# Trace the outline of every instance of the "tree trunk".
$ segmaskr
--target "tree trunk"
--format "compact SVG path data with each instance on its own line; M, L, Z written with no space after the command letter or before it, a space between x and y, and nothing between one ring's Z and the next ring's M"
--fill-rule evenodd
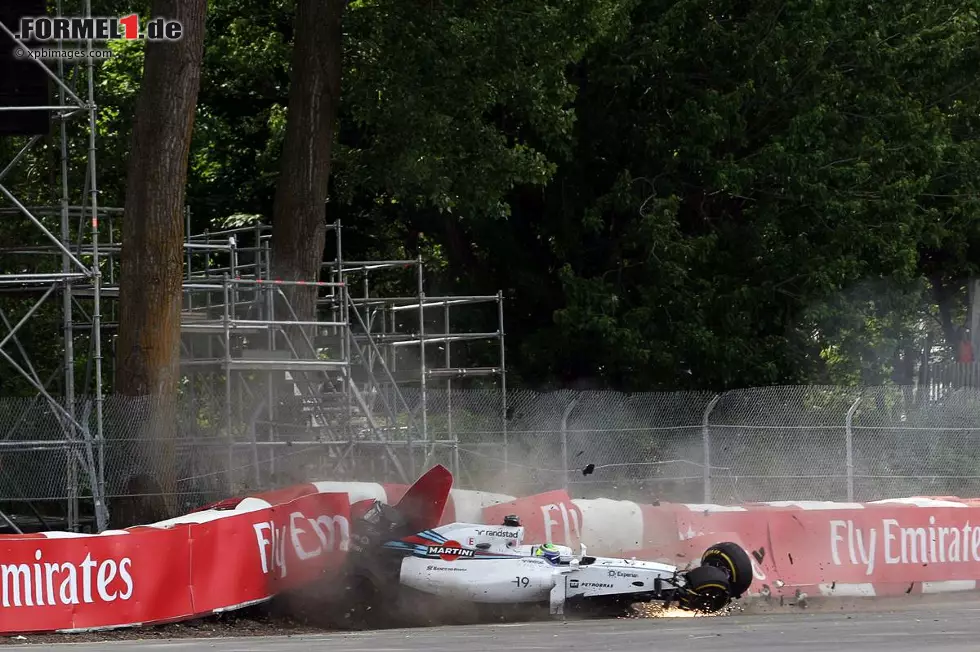
M119 335L117 345L118 366L116 392L144 399L147 408L140 411L140 423L135 427L118 429L123 437L151 440L153 444L128 445L127 464L135 476L151 477L158 495L140 502L143 510L127 506L128 518L153 519L172 513L176 482L175 438L180 349L180 318L183 268L184 202L188 160L201 74L207 0L153 0L152 15L178 21L184 26L181 40L174 42L147 42L143 75L134 123L128 168L122 239ZM138 459L137 469L132 469L133 458Z
M342 64L342 20L346 0L297 0L291 82L286 131L273 210L272 277L285 281L318 281L323 255L327 226L325 205L331 168L331 155L340 99ZM282 287L297 318L304 321L312 320L316 313L316 287ZM276 319L291 320L292 315L279 311Z

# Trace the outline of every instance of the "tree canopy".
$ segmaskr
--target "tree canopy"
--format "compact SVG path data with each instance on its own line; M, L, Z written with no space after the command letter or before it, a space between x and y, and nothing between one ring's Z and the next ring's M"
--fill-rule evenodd
M907 381L934 343L951 345L965 312L966 281L978 273L980 167L977 0L938 0L858 3L839 0L606 0L406 3L387 0L352 0L344 10L341 100L330 185L331 217L344 220L347 258L412 257L420 250L440 270L434 284L449 293L506 293L509 384L543 387L576 383L631 390L733 387L782 383ZM186 199L197 231L238 214L272 216L289 100L294 4L288 0L211 0L208 9L204 61L191 149ZM119 55L101 64L98 81L101 204L123 206L127 155L141 74L142 44L114 45ZM15 180L28 196L42 202L50 182L51 149L40 149ZM95 14L115 13L119 2L93 0ZM0 225L13 241L15 220Z

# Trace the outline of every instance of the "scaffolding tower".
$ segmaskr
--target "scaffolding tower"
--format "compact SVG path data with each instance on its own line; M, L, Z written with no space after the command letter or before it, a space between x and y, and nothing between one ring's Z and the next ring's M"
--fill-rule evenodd
M0 449L5 459L19 462L0 466L0 486L4 486L3 504L24 503L32 507L33 527L79 526L79 488L85 485L92 498L94 519L99 529L106 527L103 475L101 338L90 337L88 359L91 373L81 394L77 390L75 375L75 313L84 309L94 335L100 332L101 309L100 242L96 152L96 110L94 95L93 41L84 43L88 57L68 65L60 58L53 67L43 60L35 60L39 75L45 75L53 82L57 99L42 106L26 106L14 100L0 107L0 119L16 112L45 112L56 127L51 139L57 154L59 184L51 189L52 206L43 209L27 206L7 180L33 151L42 147L46 137L37 134L16 143L16 154L8 161L0 163L0 190L7 213L26 218L30 231L45 243L32 263L0 276L0 290L7 296L27 298L31 305L24 314L13 320L0 308L0 318L5 328L0 344L0 361L28 382L37 393L34 408L45 414L44 425L51 428L36 439L23 437L32 418L32 407L25 405L12 426L0 435ZM21 340L21 335L41 307L59 297L62 316L62 378L41 378ZM33 504L41 497L25 495L22 488L31 474L41 472L60 477L60 469L66 472L59 489L68 496L64 519L42 514ZM2 510L0 518L10 531L21 532L21 525ZM30 457L43 460L45 468L28 469L20 461ZM0 29L20 46L27 47L10 28L0 22ZM87 288L90 299L87 306L79 304L79 289ZM83 0L82 16L91 17L91 1ZM49 389L56 380L63 390L57 399ZM85 136L74 140L68 136L70 128L79 129ZM79 171L73 161L81 160L81 183L74 183ZM57 14L62 15L62 0L56 0Z

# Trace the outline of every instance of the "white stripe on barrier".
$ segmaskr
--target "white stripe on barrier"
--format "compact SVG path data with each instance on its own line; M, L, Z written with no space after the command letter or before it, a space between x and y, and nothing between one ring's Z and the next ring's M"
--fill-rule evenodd
M599 498L601 499L578 499L571 501L581 510L583 523L579 524L581 531L581 539L590 549L600 554L608 554L641 548L644 540L644 522L642 508L635 502Z
M864 509L864 505L860 503L837 502L827 501L769 501L761 504L773 507L797 507L803 510L836 510L859 509Z
M362 500L376 499L386 503L388 502L387 493L383 485L378 483L360 482L320 481L311 483L316 487L318 493L348 493L351 504Z
M246 513L267 509L273 506L267 500L251 497L247 497L237 504L234 509L220 510L208 510L187 514L163 521L150 524L146 527L165 529L171 528L177 525L206 523Z
M43 537L51 539L84 538L95 536L120 535L125 535L130 533L125 530L107 530L96 535L92 534L57 531L51 531L40 533Z
M741 512L748 511L746 507L711 504L683 504L687 508L691 511L700 512Z
M921 586L923 594L931 594L947 592L966 591L974 591L977 587L977 581L973 580L950 580L948 581L922 582Z
M833 584L819 584L819 589L821 596L828 597L876 597L876 592L874 585L869 583L857 583L853 584L841 583Z
M462 522L482 523L482 509L497 504L514 501L515 497L502 494L470 490L454 489L450 493L454 509L455 520Z
M920 507L942 507L965 508L971 506L966 503L923 497L909 497L905 498L898 498L875 501L867 503L876 505L883 504L901 504L912 505Z

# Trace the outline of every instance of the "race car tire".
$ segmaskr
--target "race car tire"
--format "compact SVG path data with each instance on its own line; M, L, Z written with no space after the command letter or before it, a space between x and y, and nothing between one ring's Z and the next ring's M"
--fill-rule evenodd
M678 593L679 606L683 609L701 613L715 613L726 607L731 599L731 589L728 573L721 569L710 565L702 565L686 573L685 578L685 585Z
M723 542L711 546L703 554L701 560L701 566L711 566L719 568L728 573L732 597L738 599L749 589L753 580L753 570L751 560L743 548L734 542Z

